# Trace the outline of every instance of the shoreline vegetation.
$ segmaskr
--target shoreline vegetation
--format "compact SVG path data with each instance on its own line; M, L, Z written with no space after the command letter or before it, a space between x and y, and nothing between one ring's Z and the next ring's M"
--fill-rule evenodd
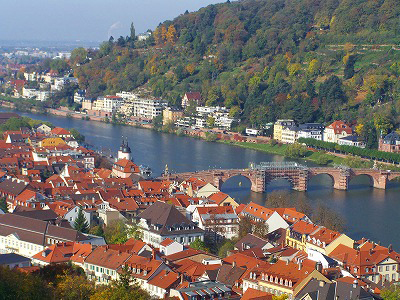
M9 97L0 96L1 107L27 112L41 114L47 114L69 118L100 122L112 124L129 126L137 128L150 129L155 131L204 140L210 142L216 142L257 151L278 155L300 161L309 161L322 166L334 166L341 165L353 168L373 168L374 166L380 169L385 169L395 171L400 171L400 167L390 164L379 163L375 164L373 160L363 159L357 156L333 153L320 150L319 151L302 145L291 145L279 143L273 139L268 143L258 143L218 140L215 134L207 134L203 137L186 134L181 129L163 128L162 126L156 128L150 124L143 125L130 123L90 116L71 111L69 112L57 109L45 108L41 110L33 106L15 105L15 101L8 102L11 98L14 100L21 100L25 101L25 99L20 99ZM292 149L296 147L300 149Z

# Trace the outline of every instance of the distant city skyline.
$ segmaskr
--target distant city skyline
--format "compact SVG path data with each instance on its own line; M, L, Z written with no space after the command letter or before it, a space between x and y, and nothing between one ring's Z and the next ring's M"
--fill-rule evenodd
M173 19L186 11L195 11L210 4L225 2L220 0L91 0L38 0L34 1L20 0L18 1L3 1L2 6L2 18L0 18L0 40L59 41L105 41L111 35L115 38L128 35L131 22L133 21L137 34L155 28L160 22Z

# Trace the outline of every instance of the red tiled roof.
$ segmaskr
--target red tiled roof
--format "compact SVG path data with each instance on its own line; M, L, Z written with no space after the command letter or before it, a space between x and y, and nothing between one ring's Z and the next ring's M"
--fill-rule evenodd
M63 128L59 127L55 127L55 128L51 130L52 135L53 134L60 135L69 135L71 134L70 131L67 130Z
M251 202L242 210L242 214L244 214L246 213L251 215L259 219L265 220L265 221L269 219L269 218L274 212L273 210L266 208L260 205L253 202Z
M214 202L218 204L218 205L222 202L228 197L229 197L229 195L222 192L217 192L208 197L211 200L216 201Z
M185 94L189 101L190 100L201 100L201 93L199 92L186 92Z
M262 291L250 288L248 288L241 298L241 300L271 300L273 299L273 295L269 293Z
M337 120L339 121L335 121L331 124L327 126L327 128L332 129L333 129L335 134L341 134L343 131L350 135L351 133L352 135L352 130L349 125L345 124L343 121Z
M164 240L160 243L160 245L165 247L173 243L175 241L169 238L168 238Z
M180 277L179 274L172 271L164 270L162 270L162 271L151 279L148 283L149 284L156 286L163 289L167 289L173 286L178 281Z

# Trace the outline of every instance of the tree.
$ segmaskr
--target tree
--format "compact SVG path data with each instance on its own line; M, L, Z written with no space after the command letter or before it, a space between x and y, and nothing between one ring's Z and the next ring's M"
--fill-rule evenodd
M343 232L345 228L345 222L343 218L338 214L334 211L322 204L319 204L316 209L312 217L315 223L326 227L329 229L340 232Z
M176 35L177 33L175 28L173 24L171 24L168 28L168 30L166 34L166 38L167 42L168 42L172 45L174 45L176 41L177 37Z
M154 129L159 130L162 128L162 115L160 115L153 118L152 123Z
M132 21L130 28L130 37L129 39L130 47L133 48L135 47L136 34L135 29L133 22Z
M305 156L307 152L307 147L303 145L298 143L293 143L295 144L289 144L286 149L285 152L285 156L292 158L300 158Z
M356 59L355 55L350 55L347 60L345 64L344 73L344 79L349 79L353 77L355 72L354 70L354 66Z
M79 207L78 215L74 222L74 229L78 231L83 233L87 233L89 230L89 225L87 221L83 212L82 206Z
M240 218L239 223L239 239L243 238L245 236L250 233L252 233L252 226L253 226L250 218L246 216L244 216Z
M98 236L104 237L104 231L102 226L100 225L96 225L98 226L92 226L94 227L90 228L89 233L93 235Z
M203 251L208 252L209 252L209 250L206 245L204 241L203 242L200 238L196 238L191 244L190 242L190 247L194 249Z
M207 125L209 128L213 128L215 125L215 118L211 116L210 115L207 119Z
M253 234L261 238L265 238L268 234L269 232L269 228L268 224L262 221L254 224L253 229Z
M5 213L9 212L8 211L8 207L6 199L6 197L1 197L0 200L0 209Z
M133 299L140 300L150 300L151 296L136 283L131 284L127 289L123 284L122 285L119 281L115 281L107 286L101 286L96 288L96 292L90 297L90 300L129 300Z
M400 289L397 285L393 284L388 288L383 289L380 295L384 300L395 300L400 299Z
M89 299L95 291L95 283L86 279L85 275L75 275L66 274L59 276L60 280L56 287L55 292L56 299L71 300L82 300Z
M16 269L10 269L7 267L0 266L0 298L3 299L53 299L52 294L51 287L39 277L28 273L23 273Z
M227 256L229 251L234 250L234 246L235 244L233 240L228 239L223 242L223 243L220 247L218 251L218 256L222 258L225 258Z
M79 132L79 131L74 128L68 130L70 131L70 132L74 138L78 143L83 143L85 140L85 136Z
M136 222L130 223L129 225L126 221L120 220L115 220L106 226L104 230L104 236L108 244L123 244L130 238L140 239L142 235L140 231Z

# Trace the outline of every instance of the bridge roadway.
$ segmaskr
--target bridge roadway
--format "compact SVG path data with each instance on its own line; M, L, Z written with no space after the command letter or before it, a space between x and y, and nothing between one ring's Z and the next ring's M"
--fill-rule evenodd
M313 177L322 174L327 174L332 179L334 189L347 190L351 179L357 176L365 175L370 178L371 184L374 188L385 189L388 181L400 176L400 172L393 172L384 170L368 169L334 168L336 167L297 167L293 168L277 167L271 168L235 169L218 169L193 172L171 174L167 175L170 180L187 180L193 177L200 179L215 186L220 189L225 182L232 177L240 175L249 179L251 183L251 191L260 193L264 192L268 183L275 179L286 179L290 181L294 190L303 191L307 190L309 180ZM163 178L165 179L165 174Z

